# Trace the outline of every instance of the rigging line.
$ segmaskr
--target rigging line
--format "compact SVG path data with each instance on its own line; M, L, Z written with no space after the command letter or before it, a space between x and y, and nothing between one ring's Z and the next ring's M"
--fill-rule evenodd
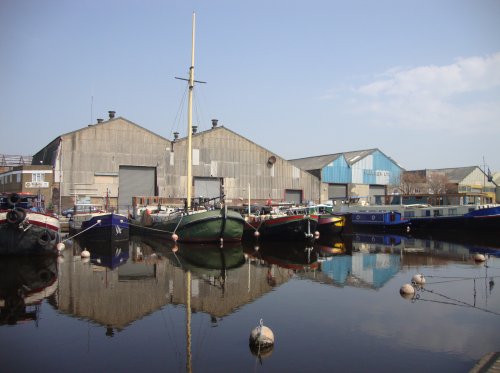
M171 343L174 347L174 351L176 356L180 357L181 355L176 342L175 328L172 328L172 332L168 326L169 324L164 315L163 312L160 312L164 321L164 325ZM175 325L173 321L170 313L168 309L170 304L166 306L166 312L170 320L170 325Z
M481 277L463 278L458 278L454 280L443 281L431 282L427 282L426 285L437 284L447 283L454 282L470 280L478 280L491 278L495 278L500 277L500 275L496 275L498 276L487 276Z
M186 101L188 89L188 85L186 85L181 97L176 115L172 124L170 133L171 135L174 131L174 126L176 131L178 131L180 126L181 120L181 113L183 112L185 103Z
M429 292L429 293L437 295L449 300L457 302L470 307L479 309L483 311L491 313L500 316L500 313L499 313L478 307L469 303L452 298L440 293L436 292L432 290L428 290L424 288L423 287L422 292Z
M484 312L491 313L495 315L500 316L500 313L486 309L476 306L468 304L462 304L450 302L441 301L428 299L418 298L416 300L434 303L444 304L467 308L474 308Z

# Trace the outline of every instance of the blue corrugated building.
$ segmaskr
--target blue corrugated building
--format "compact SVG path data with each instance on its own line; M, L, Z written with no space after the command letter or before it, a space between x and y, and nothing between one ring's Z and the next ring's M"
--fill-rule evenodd
M380 203L380 196L392 193L393 186L398 185L403 169L399 164L378 149L372 149L317 156L290 160L295 166L318 177L325 186L321 193L321 200L344 200L350 197L360 197L371 203Z

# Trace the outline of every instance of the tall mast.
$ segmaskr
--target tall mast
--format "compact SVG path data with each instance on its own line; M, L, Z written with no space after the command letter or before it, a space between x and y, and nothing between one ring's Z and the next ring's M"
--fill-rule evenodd
M192 22L192 41L191 60L191 64L189 72L189 81L188 104L188 128L187 161L187 208L189 209L191 206L192 182L192 112L194 80L194 62L195 40L195 14L193 11Z

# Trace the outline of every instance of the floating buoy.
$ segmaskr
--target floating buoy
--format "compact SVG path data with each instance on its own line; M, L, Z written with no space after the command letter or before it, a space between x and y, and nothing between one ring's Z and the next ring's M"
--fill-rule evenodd
M415 291L414 287L410 284L404 284L400 289L400 294L403 295L412 295L416 292Z
M263 348L267 348L274 345L274 335L271 329L263 325L263 319L260 320L260 325L254 328L251 332L249 341L251 346Z
M320 232L319 231L315 231L314 234L314 238L317 239L320 237Z
M260 233L257 229L254 233L254 237L259 237L260 235Z
M484 262L486 259L484 255L479 253L476 253L474 256L474 260L477 262Z
M56 246L57 250L60 252L65 249L65 244L63 242L59 242Z
M410 226L407 226L406 231L409 232L410 232Z
M175 233L173 233L171 237L174 242L175 240L175 243L178 239L178 235Z
M422 274L415 274L412 279L412 283L420 285L424 285L426 281L424 275Z
M81 253L81 257L84 258L89 258L90 256L90 252L85 248Z

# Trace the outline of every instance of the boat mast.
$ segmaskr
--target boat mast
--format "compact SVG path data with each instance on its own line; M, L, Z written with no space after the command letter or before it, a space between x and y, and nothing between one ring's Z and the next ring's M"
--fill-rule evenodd
M191 64L189 72L189 81L188 104L188 128L187 161L187 209L191 208L192 181L192 113L194 80L194 62L195 40L195 14L193 11L192 22L192 41L191 60Z

